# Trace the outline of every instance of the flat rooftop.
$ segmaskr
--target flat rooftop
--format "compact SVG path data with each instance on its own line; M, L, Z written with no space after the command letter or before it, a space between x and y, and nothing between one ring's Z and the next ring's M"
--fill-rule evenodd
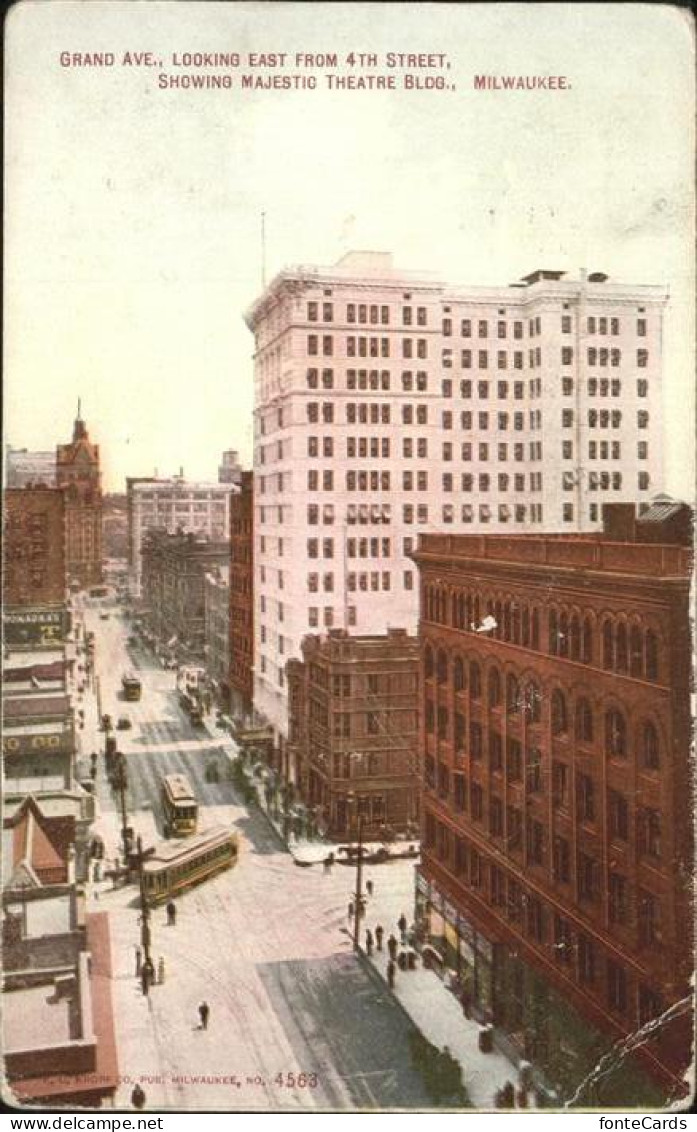
M691 570L691 553L689 548L675 545L632 542L612 542L599 535L556 535L538 536L516 535L455 535L427 534L420 536L417 550L410 555L417 563L446 558L465 561L498 562L542 568L558 568L616 575L671 578L688 578Z
M73 898L69 891L55 895L48 892L24 900L8 898L5 908L6 913L21 916L24 924L23 938L33 939L48 936L60 935L69 933L74 929ZM5 835L7 831L3 831L3 856L5 856Z
M60 998L56 996L53 982L37 986L7 990L3 993L3 1041L5 1053L36 1047L69 1042L72 1038L70 1019L73 1008L73 998L77 991Z

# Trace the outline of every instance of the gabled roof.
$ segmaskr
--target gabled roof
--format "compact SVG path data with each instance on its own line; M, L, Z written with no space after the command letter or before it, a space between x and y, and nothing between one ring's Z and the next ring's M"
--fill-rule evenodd
M72 816L52 817L44 815L36 799L29 794L12 817L3 820L3 828L12 833L11 851L12 859L6 862L6 876L10 879L9 887L30 885L36 887L46 884L58 884L68 880L68 866L69 850L75 839L75 820ZM10 848L6 841L5 853Z

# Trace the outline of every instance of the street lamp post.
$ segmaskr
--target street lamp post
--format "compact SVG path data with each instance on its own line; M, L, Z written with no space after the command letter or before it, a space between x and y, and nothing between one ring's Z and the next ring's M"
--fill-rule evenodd
M119 791L120 796L122 827L122 837L124 856L124 863L127 863L130 847L130 842L125 793L128 781L126 763L124 755L120 752L116 752L115 759L115 783L116 787Z
M142 845L142 839L138 835L137 842L137 855L139 878L140 906L141 906L141 940L146 964L150 964L151 959L150 952L151 935L150 926L150 914L144 882L144 872L143 868L144 856Z

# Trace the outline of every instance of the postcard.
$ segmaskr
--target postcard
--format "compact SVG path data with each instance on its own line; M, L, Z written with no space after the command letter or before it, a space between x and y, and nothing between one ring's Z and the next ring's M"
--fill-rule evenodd
M353 3L24 0L7 14L3 706L3 1100L18 1110L141 1114L214 1113L680 1111L694 1089L694 882L690 595L694 491L694 25L684 8L659 4Z

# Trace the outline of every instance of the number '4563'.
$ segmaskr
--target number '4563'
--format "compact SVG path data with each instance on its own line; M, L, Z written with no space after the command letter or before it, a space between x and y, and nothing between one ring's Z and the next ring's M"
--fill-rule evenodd
M276 1074L275 1082L278 1086L290 1088L308 1088L313 1089L317 1087L318 1083L317 1074L313 1072L307 1073L302 1072L298 1073L288 1072Z

